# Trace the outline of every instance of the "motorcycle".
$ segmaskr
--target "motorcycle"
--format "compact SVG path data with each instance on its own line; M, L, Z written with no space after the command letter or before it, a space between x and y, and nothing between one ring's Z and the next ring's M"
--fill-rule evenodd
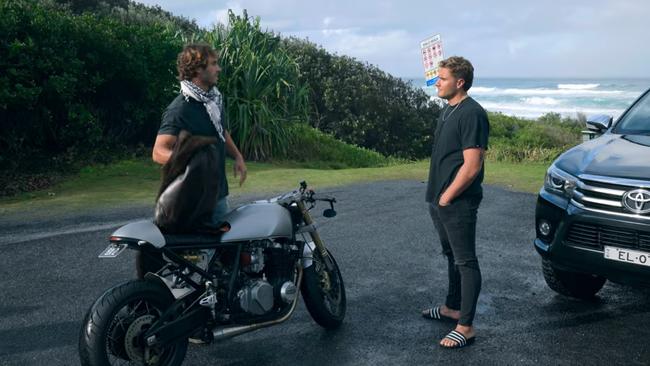
M310 213L318 201L328 202L330 206L322 215L329 218L336 215L334 208L335 198L317 195L302 181L299 189L273 198L244 205L230 212L224 219L219 234L164 235L152 221L133 222L118 229L109 237L110 244L98 257L115 258L128 248L139 251L151 263L156 263L157 271L147 273L143 280L131 280L108 289L92 305L84 318L79 341L81 365L99 366L122 364L155 365L180 365L184 360L188 346L188 338L199 334L203 342L215 342L287 321L295 310L300 292L309 313L316 323L327 329L337 328L345 318L346 298L343 280L337 263L321 239Z

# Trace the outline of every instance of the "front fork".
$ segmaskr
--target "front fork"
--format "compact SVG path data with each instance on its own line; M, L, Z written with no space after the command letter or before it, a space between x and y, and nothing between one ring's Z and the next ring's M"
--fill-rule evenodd
M320 254L328 269L332 269L333 267L330 259L329 254L317 230L310 230L310 235L316 247ZM303 201L298 201L297 204L303 216L303 219L306 225L313 225L314 221L311 216L308 209Z

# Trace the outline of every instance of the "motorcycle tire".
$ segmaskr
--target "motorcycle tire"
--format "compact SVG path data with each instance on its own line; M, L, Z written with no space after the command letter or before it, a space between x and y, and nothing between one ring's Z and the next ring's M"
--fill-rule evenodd
M315 251L313 264L304 269L301 290L306 307L311 316L317 324L327 329L335 329L341 325L345 316L346 310L346 299L344 283L338 266L333 256L328 251L331 261L333 269L328 271L320 254Z
M154 358L143 360L145 354L139 334L146 329L173 303L174 299L168 289L159 284L144 280L124 282L108 290L95 301L84 318L79 340L79 350L81 365L86 366L107 366L115 364L120 364L173 366L180 365L184 359L188 345L188 339L184 340L162 349L158 348L148 349Z

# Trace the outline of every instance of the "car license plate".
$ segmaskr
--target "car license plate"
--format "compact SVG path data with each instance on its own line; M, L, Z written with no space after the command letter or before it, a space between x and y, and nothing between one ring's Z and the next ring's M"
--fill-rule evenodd
M99 254L98 258L114 258L118 256L120 254L126 249L128 245L124 243L119 244L111 243L103 252Z
M647 266L650 266L650 253L628 249L626 249L608 246L604 246L604 257L608 259L613 260L630 263Z

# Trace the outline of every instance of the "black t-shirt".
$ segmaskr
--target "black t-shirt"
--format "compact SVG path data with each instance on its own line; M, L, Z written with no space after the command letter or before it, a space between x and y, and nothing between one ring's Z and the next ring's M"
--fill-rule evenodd
M178 136L181 130L186 130L194 135L217 137L218 141L215 145L219 156L218 168L214 175L219 181L219 199L228 195L228 185L225 172L225 144L218 135L217 131L212 122L203 103L197 101L191 98L187 101L182 94L179 94L165 110L162 117L162 122L158 134L162 134ZM223 106L221 106L221 120L224 131L228 129L228 125L226 120Z
M445 107L440 115L435 132L426 197L427 202L438 202L440 196L451 183L464 162L463 150L470 148L480 147L486 149L488 148L489 123L486 111L471 97L466 97L460 104ZM484 176L484 166L471 184L459 197L473 196L482 194L481 184Z

